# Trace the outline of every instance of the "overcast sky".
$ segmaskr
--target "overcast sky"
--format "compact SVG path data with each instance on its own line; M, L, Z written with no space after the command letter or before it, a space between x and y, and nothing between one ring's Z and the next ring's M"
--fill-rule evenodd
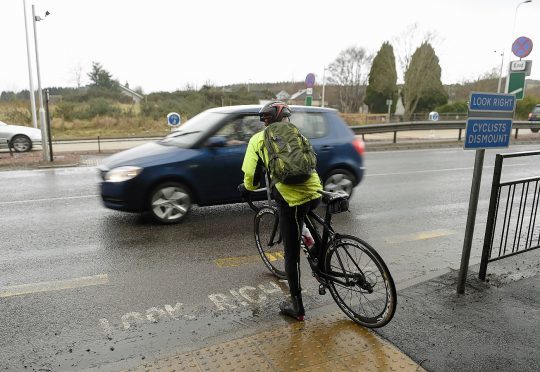
M416 48L427 31L436 35L433 44L441 65L443 84L454 83L472 79L501 66L500 52L506 47L506 62L510 58L512 42L519 36L527 36L537 44L527 59L534 60L531 77L540 80L540 39L540 0L518 6L523 0L334 0L330 1L308 0L89 0L27 0L28 25L33 59L32 3L36 8L36 14L42 15L48 10L51 14L43 21L37 23L42 87L59 86L76 86L77 76L82 74L84 85L93 61L99 62L121 83L129 82L130 87L141 87L145 93L183 89L188 84L199 88L206 83L217 85L264 82L303 81L307 73L313 72L321 84L324 66L332 62L341 51L351 46L361 46L374 54L385 40L394 44L413 23L419 25L415 38L407 38ZM0 91L28 89L29 85L23 6L23 0L0 0ZM37 78L34 74L34 84L37 89ZM37 63L32 59L34 72Z

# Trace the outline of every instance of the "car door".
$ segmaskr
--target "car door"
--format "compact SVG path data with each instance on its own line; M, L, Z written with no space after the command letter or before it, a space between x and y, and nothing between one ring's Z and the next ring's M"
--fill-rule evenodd
M264 125L256 114L240 114L232 116L225 120L220 127L206 142L201 150L205 153L205 165L201 164L201 170L205 171L204 177L208 180L204 197L206 205L215 204L222 204L241 201L241 198L236 187L243 181L243 175L241 168L248 142L252 135L263 129Z

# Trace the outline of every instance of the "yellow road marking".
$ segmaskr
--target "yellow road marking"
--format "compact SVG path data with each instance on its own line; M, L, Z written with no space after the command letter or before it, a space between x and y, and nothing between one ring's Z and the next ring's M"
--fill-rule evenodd
M101 274L93 276L82 277L64 280L34 283L10 286L0 290L0 298L22 295L43 292L64 290L104 284L108 283L108 274Z
M243 265L252 263L261 262L261 259L259 255L255 255L251 256L247 256L231 257L217 259L213 262L219 267L235 267ZM284 259L284 253L281 251L277 251L271 253L267 252L265 253L268 259L272 262L277 260Z
M446 236L452 235L457 233L456 231L448 229L437 229L439 230L425 231L416 233L401 235L386 237L384 240L389 243L393 244L406 242L410 242L414 241L431 239Z

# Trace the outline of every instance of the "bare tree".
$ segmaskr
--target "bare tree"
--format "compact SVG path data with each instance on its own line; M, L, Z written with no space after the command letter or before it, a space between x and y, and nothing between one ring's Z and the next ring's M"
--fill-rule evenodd
M408 69L411 61L412 56L417 47L425 43L428 43L435 46L439 38L436 32L432 31L428 31L421 35L420 34L417 22L409 25L393 39L392 43L400 69L401 74L397 73L403 78L405 73Z
M353 46L341 51L337 58L329 65L328 69L330 73L329 82L338 85L339 97L339 109L344 112L358 112L364 100L364 94L369 72L370 65L372 60L372 56L368 54L364 48Z
M72 69L73 79L77 87L78 88L80 88L82 85L83 73L83 68L81 64L79 63Z

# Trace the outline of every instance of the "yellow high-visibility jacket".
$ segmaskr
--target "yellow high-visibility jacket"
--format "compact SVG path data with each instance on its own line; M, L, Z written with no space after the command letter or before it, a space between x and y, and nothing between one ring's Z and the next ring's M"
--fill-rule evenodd
M269 158L268 153L264 145L264 131L260 131L252 136L248 144L242 167L244 174L244 184L247 190L254 190L260 187L260 182L258 175L261 165L267 169L267 162ZM297 206L318 198L321 196L317 191L322 189L321 181L316 171L314 171L308 180L299 184L289 185L278 182L275 186L277 190L281 195L288 205L292 207Z

